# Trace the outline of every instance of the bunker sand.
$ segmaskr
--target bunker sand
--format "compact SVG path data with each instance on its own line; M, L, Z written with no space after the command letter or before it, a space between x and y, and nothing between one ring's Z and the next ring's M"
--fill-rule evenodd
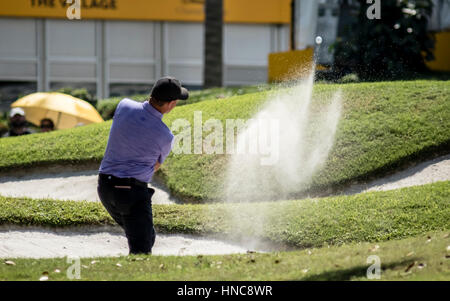
M71 229L57 230L53 229L37 228L14 227L8 230L4 229L0 232L0 258L46 258L63 257L67 256L72 257L91 257L124 256L128 255L128 249L127 240L123 232L120 228L115 228L104 229L97 227L92 227L88 230ZM245 253L250 250L254 251L236 243L232 243L217 239L187 235L177 235L157 234L155 244L152 251L152 255L173 255L177 256L192 255L211 255Z
M17 257L40 258L63 257L67 256L84 257L119 256L128 254L127 240L122 230L117 227L104 228L98 227L88 227L73 229L49 229L30 227L15 227L1 226L0 231L0 258L13 258ZM36 198L48 197L58 199L98 201L96 187L97 171L72 171L53 174L41 174L3 177L0 181L0 194ZM244 253L249 250L256 251L273 251L272 249L254 248L254 242L240 243L231 243L223 240L189 235L174 235L158 234L153 251L153 255L206 255ZM367 191L382 190L388 190L430 183L440 181L450 180L450 154L421 163L389 176L366 183L351 186L345 193L350 194ZM175 202L165 190L163 186L158 186L152 203L166 204Z
M37 198L49 198L61 200L76 200L99 201L97 193L97 170L90 170L86 171L68 171L66 172L34 174L18 176L6 176L0 178L0 195L7 196ZM426 184L441 181L445 181L450 180L450 155L447 155L423 162L388 176L364 183L356 184L350 186L343 192L346 194L352 194L370 191L381 191ZM177 199L170 195L166 187L157 181L153 181L150 186L155 189L155 193L152 198L152 204L168 204L181 203Z
M370 191L383 191L427 184L440 181L445 181L450 180L450 155L446 155L417 164L404 170L400 171L388 176L361 184L355 184L349 187L345 192L347 194L352 194Z
M90 201L100 201L97 192L97 184L98 170L89 170L87 171L70 171L55 173L51 173L33 174L21 176L8 176L0 178L0 195L7 196L37 198L48 198L62 200L72 200L79 201L83 200ZM152 198L152 204L168 204L177 203L177 199L173 198L164 186L156 181L153 181L150 186L155 189L155 193Z

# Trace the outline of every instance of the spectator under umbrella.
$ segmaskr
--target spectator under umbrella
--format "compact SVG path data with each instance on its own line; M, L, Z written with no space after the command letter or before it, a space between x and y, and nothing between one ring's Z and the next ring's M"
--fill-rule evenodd
M25 113L23 109L19 107L15 107L10 111L9 120L9 124L10 128L8 132L7 133L3 135L3 137L7 137L18 136L24 135L31 134L31 131L26 127L27 123L27 121L25 117Z
M45 118L41 120L40 125L41 132L49 132L54 130L54 122L49 118Z

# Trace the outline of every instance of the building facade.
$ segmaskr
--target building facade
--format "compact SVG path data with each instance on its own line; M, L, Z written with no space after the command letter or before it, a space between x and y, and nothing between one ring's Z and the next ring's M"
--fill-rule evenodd
M80 0L81 19L68 19L69 4L62 0L27 0L5 1L1 0L0 5L0 89L4 99L14 97L19 91L24 94L29 92L54 90L63 87L85 87L99 99L120 94L147 93L151 85L161 76L170 75L177 77L188 87L201 88L203 81L203 4L201 0ZM224 0L224 11L225 15L224 34L224 86L257 84L267 82L268 53L282 51L289 49L289 0Z

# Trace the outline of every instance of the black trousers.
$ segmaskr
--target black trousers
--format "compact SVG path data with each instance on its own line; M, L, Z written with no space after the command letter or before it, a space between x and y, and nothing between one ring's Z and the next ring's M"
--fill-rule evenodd
M113 219L124 229L128 241L129 251L130 254L150 254L155 241L156 235L153 224L152 207L151 198L154 192L153 188L148 188L146 184L141 183L138 185L136 180L131 178L125 179L117 178L112 176L99 174L97 191L101 201L104 206Z

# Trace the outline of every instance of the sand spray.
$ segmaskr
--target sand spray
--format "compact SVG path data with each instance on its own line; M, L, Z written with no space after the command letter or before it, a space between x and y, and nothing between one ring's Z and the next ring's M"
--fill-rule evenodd
M271 207L266 201L285 200L302 191L306 190L310 186L313 175L322 168L333 145L336 131L341 112L341 91L336 91L330 99L313 99L313 92L315 68L313 67L307 78L299 81L293 87L275 90L278 92L270 94L270 98L258 113L247 122L247 127L238 134L236 141L236 149L248 149L244 154L238 152L230 157L227 168L224 186L224 198L230 203L230 224L238 230L243 229L253 237L260 237L266 229L267 215ZM271 154L276 153L275 160L267 164L268 153L254 147L258 151L252 150L252 146L260 146L265 144L272 146ZM242 213L251 211L250 215ZM243 205L248 208L243 211ZM261 139L267 140L262 144ZM273 143L266 143L269 139Z

